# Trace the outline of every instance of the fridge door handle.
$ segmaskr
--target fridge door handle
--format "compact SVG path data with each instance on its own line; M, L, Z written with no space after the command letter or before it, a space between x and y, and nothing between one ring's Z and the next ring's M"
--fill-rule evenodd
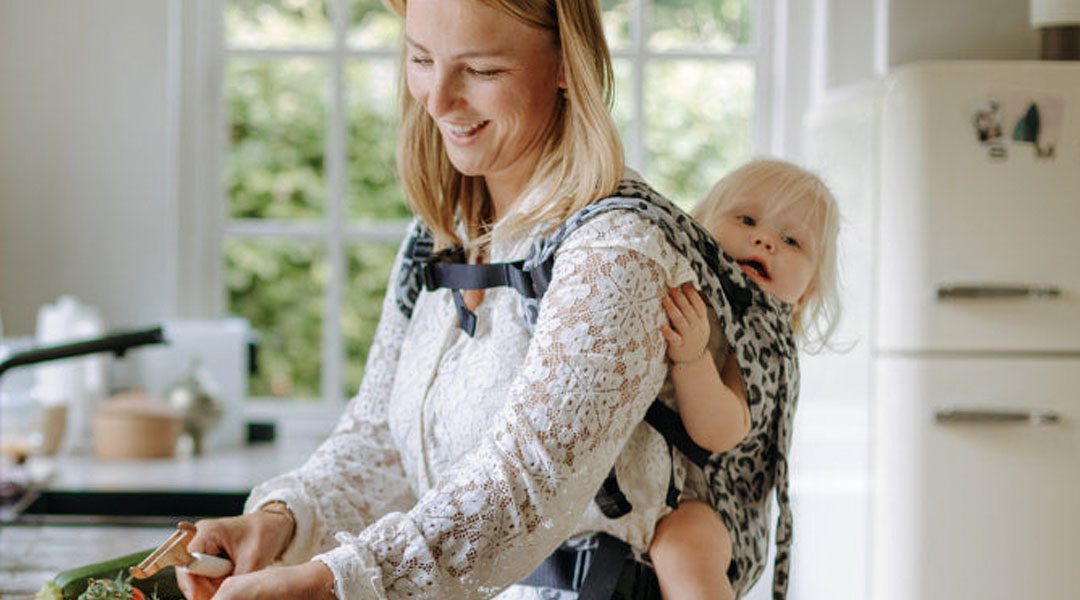
M936 292L937 300L974 299L1053 299L1061 297L1061 288L1055 285L997 284L938 284Z
M1058 424L1061 420L1059 413L1053 410L982 409L962 408L952 408L947 407L934 410L934 419L936 423L945 425L962 424L1025 424L1036 426Z

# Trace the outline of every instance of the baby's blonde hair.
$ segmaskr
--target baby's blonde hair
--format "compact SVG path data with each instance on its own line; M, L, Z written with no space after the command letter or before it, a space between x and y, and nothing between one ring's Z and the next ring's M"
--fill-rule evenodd
M692 216L708 230L714 231L716 219L735 201L746 194L766 186L776 211L783 212L798 202L809 201L815 206L809 218L821 216L822 230L817 232L819 248L817 265L801 302L793 311L792 326L795 333L811 352L819 351L825 347L838 324L840 315L837 260L837 240L839 228L839 210L834 196L818 176L790 162L768 158L757 158L736 169L719 180L702 200L692 209ZM718 240L722 247L725 240Z

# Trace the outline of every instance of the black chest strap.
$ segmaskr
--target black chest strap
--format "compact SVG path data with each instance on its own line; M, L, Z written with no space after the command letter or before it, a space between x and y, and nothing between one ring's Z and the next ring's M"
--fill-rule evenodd
M441 288L451 289L454 303L457 310L460 328L470 337L474 336L477 319L475 313L468 309L461 294L462 290L473 290L497 287L512 287L521 295L527 298L535 298L539 297L529 273L523 270L524 260L506 263L474 264L451 262L427 262L422 265L420 275L424 288L431 291Z

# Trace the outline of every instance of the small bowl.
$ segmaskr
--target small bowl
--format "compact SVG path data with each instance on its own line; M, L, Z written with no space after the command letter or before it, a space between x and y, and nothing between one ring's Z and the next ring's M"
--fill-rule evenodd
M174 456L177 440L182 430L182 415L168 405L141 392L131 392L114 396L97 408L93 420L93 441L94 453L98 458L110 459L170 458Z

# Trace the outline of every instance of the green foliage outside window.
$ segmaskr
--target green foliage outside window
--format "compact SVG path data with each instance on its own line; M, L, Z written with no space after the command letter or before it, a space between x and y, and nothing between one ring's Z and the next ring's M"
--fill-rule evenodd
M225 246L226 272L230 311L248 318L258 333L258 374L250 379L249 394L253 396L301 397L318 398L321 371L320 346L327 269L324 250L319 243L270 240L229 240Z
M325 213L326 185L324 178L326 110L324 97L328 84L328 72L325 66L308 59L291 59L283 61L236 59L229 64L226 75L230 123L226 175L228 194L228 215L232 218L296 219L319 218Z
M348 57L342 65L344 144L341 214L350 224L398 222L409 217L394 165L398 80L393 52L400 38L400 21L375 0L229 0L224 14L228 48L274 50L273 54L242 53L227 58L225 86L229 117L226 175L228 218L325 226L333 183L328 181L327 158L333 67L332 7L346 5L350 16L344 40L348 47L375 53ZM340 315L325 315L331 255L327 240L300 235L227 238L224 250L229 311L249 319L260 337L259 373L251 378L250 396L261 397L318 398L328 391L321 389L323 321L330 317L339 325L345 358L341 384L347 398L359 387L397 244L350 239L345 246L345 276ZM746 59L652 61L645 68L644 174L657 189L689 208L718 177L748 156L753 108L753 67ZM654 29L646 39L652 51L723 51L752 44L751 0L654 0L650 18ZM628 50L636 6L629 0L602 0L606 32L615 52ZM625 58L617 60L616 121L624 137L633 125L631 69ZM312 52L293 57L289 48L309 48Z

